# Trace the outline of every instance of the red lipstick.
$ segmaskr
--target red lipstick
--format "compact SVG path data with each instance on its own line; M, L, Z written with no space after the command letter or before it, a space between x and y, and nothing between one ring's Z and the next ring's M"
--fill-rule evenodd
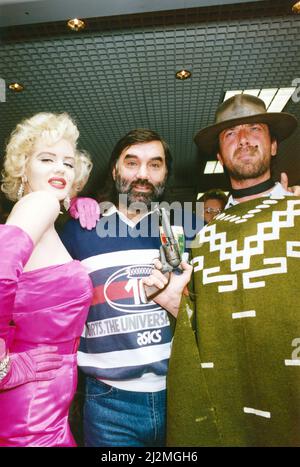
M59 189L64 189L66 185L66 180L63 178L57 177L53 177L49 179L48 182L52 187Z

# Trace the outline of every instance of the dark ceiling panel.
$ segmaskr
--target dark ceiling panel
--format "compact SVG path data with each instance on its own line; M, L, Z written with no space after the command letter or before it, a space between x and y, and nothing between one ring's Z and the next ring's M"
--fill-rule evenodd
M6 82L19 81L25 85L25 92L17 94L7 91L6 102L0 103L0 146L2 156L4 151L4 141L19 120L40 111L66 111L76 118L81 132L80 144L92 154L95 166L89 189L95 192L104 176L111 149L119 137L134 127L149 127L159 132L170 144L175 160L175 168L171 183L172 197L176 197L176 188L181 199L189 199L197 192L216 186L228 187L224 175L203 176L204 161L199 158L192 137L198 129L212 123L216 109L228 89L243 89L290 86L294 79L300 76L300 17L291 13L292 2L277 0L248 3L89 19L87 28L81 34L66 30L64 22L48 23L0 29L0 75ZM300 180L300 128L284 146L284 158L281 151L274 171L287 170L292 183ZM185 66L192 71L192 79L182 82L175 79L175 71ZM300 102L290 102L285 109L300 119Z
M34 0L30 1L26 0L0 0L0 27L47 22L59 21L76 17L84 18L95 17L104 17L109 16L142 13L180 9L220 5L239 3L248 3L250 0L184 0L151 0L115 0L111 1L103 0L66 0ZM252 0L257 2L263 0Z

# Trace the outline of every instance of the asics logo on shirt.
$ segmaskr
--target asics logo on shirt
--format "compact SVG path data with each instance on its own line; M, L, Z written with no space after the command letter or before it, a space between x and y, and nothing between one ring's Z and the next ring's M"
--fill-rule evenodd
M157 330L153 331L146 331L142 333L138 333L138 335L137 342L139 346L145 345L153 343L157 343L161 341L162 337L161 336L161 330Z

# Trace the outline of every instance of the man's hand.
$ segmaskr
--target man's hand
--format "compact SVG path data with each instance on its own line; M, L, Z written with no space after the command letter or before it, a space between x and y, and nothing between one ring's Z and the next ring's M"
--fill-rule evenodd
M159 260L155 260L154 263L155 268L150 276L142 279L142 283L148 286L155 287L159 290L162 290L152 299L158 304L168 311L174 316L177 317L182 294L188 295L187 285L190 279L192 273L193 267L184 261L182 261L180 265L183 271L182 274L169 273L169 278L160 272L162 265Z
M96 225L96 224L100 217L100 210L99 205L94 199L85 197L76 197L71 199L71 202L69 212L71 216L75 219L79 219L80 225L88 230L93 229Z
M288 184L288 177L286 173L282 172L281 175L280 182L283 187L286 191L288 191L296 196L300 196L300 186L296 185L296 186L289 187Z

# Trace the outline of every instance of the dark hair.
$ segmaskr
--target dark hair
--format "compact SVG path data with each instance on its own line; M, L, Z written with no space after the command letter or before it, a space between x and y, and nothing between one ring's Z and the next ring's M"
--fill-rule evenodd
M228 200L228 196L222 190L217 188L218 189L213 188L204 193L200 199L200 201L202 201L204 202L210 199L215 199L220 200L223 204L225 206Z
M104 189L100 196L100 201L105 200L116 202L116 196L115 183L112 174L114 168L121 154L126 148L135 144L144 143L155 141L160 141L163 147L165 156L165 160L167 168L167 178L169 178L172 167L172 157L169 146L163 138L161 138L159 134L152 130L142 128L138 128L130 131L117 142L112 151L109 163L108 172Z

